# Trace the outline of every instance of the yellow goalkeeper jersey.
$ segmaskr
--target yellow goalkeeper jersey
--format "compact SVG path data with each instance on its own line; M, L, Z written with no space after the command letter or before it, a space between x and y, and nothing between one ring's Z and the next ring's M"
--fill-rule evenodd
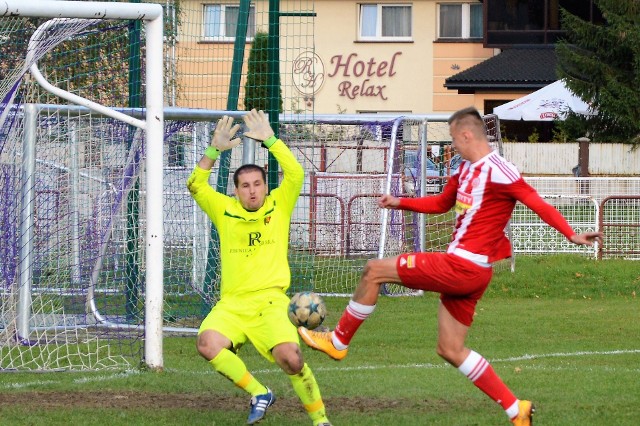
M259 210L253 212L245 210L237 199L217 192L208 182L211 171L202 169L196 165L186 184L196 202L208 216L217 229L220 240L221 272L221 297L241 295L269 288L280 288L284 291L289 287L291 277L288 259L288 251L290 219L304 180L304 170L287 146L279 138L269 149L278 162L284 173L284 177L279 187L272 190Z

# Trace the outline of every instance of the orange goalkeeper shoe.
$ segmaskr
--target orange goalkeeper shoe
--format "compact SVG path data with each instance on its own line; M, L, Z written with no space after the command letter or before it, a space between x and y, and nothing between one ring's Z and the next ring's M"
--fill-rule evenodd
M529 426L533 424L533 420L532 418L535 411L535 408L531 401L525 400L521 400L518 404L519 410L519 414L511 422L516 426Z
M335 360L342 360L347 355L348 349L339 350L333 345L332 338L332 332L318 332L309 330L304 327L299 327L298 332L305 344L314 349L323 352Z

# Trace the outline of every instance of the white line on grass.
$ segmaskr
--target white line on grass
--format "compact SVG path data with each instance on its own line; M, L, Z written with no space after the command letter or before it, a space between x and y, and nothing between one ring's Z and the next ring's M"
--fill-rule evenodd
M79 384L95 382L100 382L117 379L126 378L133 375L140 374L140 372L135 370L127 370L127 371L115 373L110 375L93 376L83 377L73 380L74 383ZM59 384L59 381L49 380L37 380L39 381L26 382L16 383L18 382L2 384L2 388L7 389L18 389L43 386L44 385Z
M602 372L625 373L640 373L640 368L624 368L616 367L614 368L600 365L596 367L590 367L570 365L565 364L561 366L533 365L527 366L525 370L542 371L571 371L584 373L585 372L591 372L595 371Z
M615 355L630 354L640 354L640 349L632 349L630 350L596 351L581 351L569 353L530 354L525 354L523 356L489 360L490 363L506 363L510 362L532 360L546 358L572 357L589 356ZM432 363L418 364L403 364L397 365L393 364L385 365L364 365L344 367L313 367L313 371L350 371L373 370L408 368L431 369L450 367L448 363L436 364ZM256 373L280 373L281 369L266 369L256 371Z
M514 357L502 359L498 359L490 361L494 363L499 362L508 362L526 360L531 360L541 358L575 357L580 356L603 355L612 355L629 354L640 353L640 349L633 349L629 350L624 350L602 351L581 351L569 353L556 353L544 354L532 355L526 354L522 356L518 357Z
M505 363L519 361L524 361L547 358L565 358L587 356L618 355L629 354L640 354L640 349L631 349L629 350L597 351L582 351L567 353L531 354L527 354L517 357L490 360L491 363ZM314 367L313 371L358 371L409 368L424 369L431 369L448 368L450 364L444 363L405 364L371 365L343 366L329 367ZM126 378L133 375L142 374L136 370L128 370L123 372L107 375L82 377L74 380L77 384L96 382L101 382ZM19 389L60 383L58 381L48 380L47 381L39 380L38 381L15 383L8 383L2 384L1 388L8 389ZM271 373L281 373L280 369L272 368L254 371L257 373L264 374ZM190 372L174 369L165 369L165 371L172 372L178 372L182 374L190 374ZM192 372L192 374L200 375L204 373L205 375L212 374L214 370L209 370L202 372ZM620 369L610 369L617 372ZM631 371L640 371L637 369Z

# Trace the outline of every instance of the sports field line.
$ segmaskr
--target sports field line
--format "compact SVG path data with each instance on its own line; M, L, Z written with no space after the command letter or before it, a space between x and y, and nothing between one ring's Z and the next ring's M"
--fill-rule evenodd
M493 364L540 359L545 358L565 358L587 356L598 356L632 354L640 354L640 349L632 349L628 350L598 351L582 351L567 353L531 354L527 354L517 357L512 357L500 359L490 359L489 362ZM436 364L432 363L416 364L399 364L377 365L342 366L332 367L313 367L313 371L350 371L371 370L412 368L427 369L452 368L448 363L443 362ZM256 373L280 373L281 369L271 369L257 370ZM635 369L632 371L639 371L640 369Z
M73 383L79 384L95 382L102 382L108 380L113 380L130 377L134 375L141 374L138 370L127 370L122 372L106 375L84 377L80 377L74 380ZM60 380L39 380L35 381L25 382L3 383L1 388L8 389L19 389L55 384L59 384ZM19 373L11 373L15 375Z
M545 358L577 357L580 356L603 355L610 355L631 354L640 353L640 349L631 349L629 350L596 351L582 351L566 353L556 353L544 354L530 355L526 354L518 357L513 357L501 359L491 360L489 361L493 363L503 362L507 362Z
M630 349L628 350L596 351L582 351L563 353L535 354L527 354L520 356L488 360L493 364L514 362L548 358L571 358L589 356L600 356L634 354L640 354L640 349ZM393 369L430 369L451 368L448 363L440 363L393 364L381 365L367 365L347 366L343 364L335 367L313 367L313 371L359 371ZM138 370L129 370L108 375L80 377L73 381L78 384L121 379L140 374ZM0 384L0 389L21 389L59 383L59 381L49 380L36 380L38 381L6 383ZM215 374L213 370L187 372L175 369L164 369L168 372L177 372L183 374L204 375ZM279 374L283 371L278 368L271 368L267 369L256 370L252 373L266 374L271 373ZM566 370L572 367L557 367L533 366L534 369L543 369ZM628 370L634 372L640 372L640 368ZM619 367L611 370L620 371Z

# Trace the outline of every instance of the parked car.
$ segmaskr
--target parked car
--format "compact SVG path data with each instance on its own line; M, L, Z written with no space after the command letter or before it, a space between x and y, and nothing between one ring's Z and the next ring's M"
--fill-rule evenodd
M455 154L455 155L451 157L449 164L450 170L450 174L453 174L458 168L462 162L462 158L459 154Z
M461 164L462 159L458 153L449 160L448 165L444 162L436 163L431 157L427 157L426 166L426 193L439 193L446 180L445 178L453 174ZM407 194L415 194L416 188L420 178L420 172L418 160L418 150L407 150L404 154L404 189Z

